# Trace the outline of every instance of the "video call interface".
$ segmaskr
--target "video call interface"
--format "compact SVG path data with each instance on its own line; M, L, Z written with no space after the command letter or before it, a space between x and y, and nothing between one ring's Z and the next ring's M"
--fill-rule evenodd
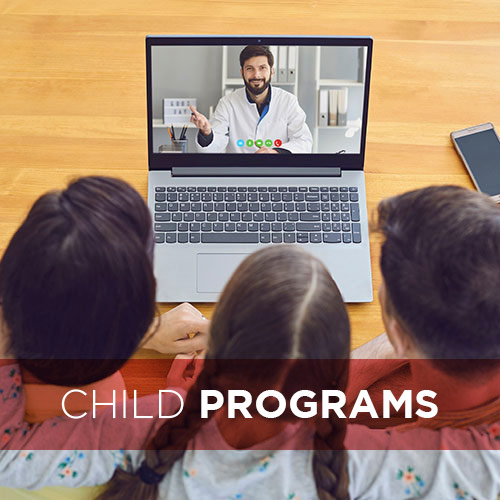
M165 154L193 153L200 154L328 154L360 154L366 71L367 48L359 46L280 46L264 45L242 46L169 46L152 46L151 60L153 152Z

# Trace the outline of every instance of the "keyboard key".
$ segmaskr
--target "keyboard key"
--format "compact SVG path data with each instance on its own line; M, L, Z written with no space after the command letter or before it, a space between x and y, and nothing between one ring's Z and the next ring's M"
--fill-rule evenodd
M345 243L351 243L352 240L351 235L350 233L343 233L342 235L344 244Z
M291 187L290 188L289 186L288 191L292 193L297 192L298 188L294 186Z
M258 230L258 223L252 222L253 223L248 223L248 231L253 232L257 232Z
M177 230L181 232L187 232L188 230L188 223L183 223L185 222L178 224Z
M195 192L196 190L196 188L192 186L188 186L190 187L187 187L187 191L190 192Z
M321 217L322 219L322 221L327 222L331 220L331 214L329 213L322 213Z
M218 223L213 223L213 231L218 232L222 232L223 230L223 223L217 222Z
M281 232L283 227L281 222L274 222L271 227L273 232Z
M223 202L219 202L214 204L214 210L217 212L223 212L225 208L224 204Z
M239 232L246 232L247 230L247 223L243 222L241 223L237 223L236 226L236 231Z
M284 233L284 242L287 243L295 243L295 233Z
M164 233L166 234L166 238L165 239L166 243L176 243L176 233Z
M167 192L174 192L176 191L176 187L172 186L170 186L167 188Z
M330 201L333 202L339 202L340 200L340 198L339 193L330 193Z
M349 198L351 202L357 202L359 201L359 197L358 193L350 193Z
M183 221L182 220L183 214L179 213L173 213L172 216L172 221L177 222Z
M330 192L338 192L338 187L331 187L329 188Z
M310 187L309 190L309 192L319 192L319 187Z
M328 222L326 223L322 223L322 231L325 232L330 232L332 230L332 226L330 222L329 224Z
M323 242L326 243L340 243L341 241L341 235L338 233L323 233Z
M282 201L284 202L288 202L292 201L293 197L292 193L283 193L282 196Z
M190 211L190 209L191 207L189 202L184 202L186 203L180 203L179 206L179 211L183 212Z
M260 211L259 210L260 208L259 203L255 202L256 203L249 203L249 211L254 212Z
M223 194L221 193L214 193L212 198L214 202L219 202L223 201Z
M204 232L208 232L212 230L212 223L206 222L201 224L201 231Z
M305 201L305 197L304 193L300 192L298 192L293 194L293 200L296 202L301 202Z
M330 203L321 203L321 210L325 212L328 212L330 209Z
M189 224L189 229L191 232L195 232L200 231L200 223L194 222L193 222Z
M332 231L336 232L340 232L341 228L341 224L339 223L332 223Z
M321 243L321 233L310 233L310 242L313 243Z
M319 201L319 194L315 193L306 193L305 196L305 201L313 202L318 201Z
M320 192L326 192L328 191L328 187L324 186L323 186L321 187L320 188Z
M290 212L294 211L294 204L290 202L291 203L284 203L284 211L286 212Z
M348 188L346 187L340 187L340 192L348 192Z
M340 204L338 203L331 203L331 210L332 212L336 212L340 211Z
M270 212L272 208L271 203L261 203L260 206L261 211L264 212Z
M326 202L330 201L330 198L329 193L321 193L320 200L322 202Z
M189 238L190 243L200 243L200 233L190 233ZM203 233L204 236L208 234L214 234L212 233Z
M259 243L259 237L258 233L240 233L236 232L234 233L201 233L201 242L204 243Z
M196 192L197 193L191 193L189 197L189 200L192 202L199 202L201 200L201 196L200 193Z
M321 224L319 223L314 223L298 222L296 225L296 230L299 231L305 231L310 232L321 231ZM287 230L286 228L285 226L285 230Z
M259 228L260 232L269 232L271 230L271 226L270 223L263 222L262 224L261 222Z
M349 196L348 193L341 193L340 196L340 201L342 202L346 202L350 200L348 200Z
M271 241L271 235L268 233L260 233L260 235L259 239L260 243L270 243Z
M361 231L360 223L352 223L352 232L355 233L360 233Z
M202 193L201 197L201 201L206 202L211 202L212 200L212 194L210 193Z
M307 211L312 212L319 212L320 210L320 204L318 203L307 203Z
M210 212L214 210L214 204L211 202L205 202L204 204L203 202L202 208L204 212Z
M352 192L357 192L358 190L358 188L356 187L349 187L349 191Z
M170 221L171 215L170 213L155 213L154 219L158 222L166 222Z
M300 216L300 220L303 221L320 221L320 217L321 217L319 213L301 213Z
M299 215L300 214L296 213L291 212L293 213L288 213L288 221L293 222L295 222L299 220Z
M168 211L173 212L177 212L179 209L179 204L175 202L170 203L166 204L167 206ZM159 209L154 208L157 210Z
M231 214L230 212L230 221L233 222L239 222L241 219L241 215L240 213L236 213L232 212Z
M274 202L276 203L272 203L272 211L275 212L279 212L283 211L283 203L279 202Z
M342 231L345 232L350 232L351 230L351 224L349 223L342 223Z
M280 186L282 187L278 187L278 192L283 193L281 192L285 192L287 191L287 187Z
M257 192L257 187L255 187L251 186L253 187L248 187L248 191L249 193L253 193Z
M344 222L349 222L351 220L350 215L348 212L345 212L341 214L341 220Z
M216 191L216 187L208 187L208 192L214 192Z
M277 221L282 222L287 221L287 214L285 213L278 213L277 216Z
M342 212L348 212L349 210L349 203L340 203L340 208Z
M308 190L308 188L303 186L299 186L301 187L298 187L298 191L301 192L307 192Z
M217 221L217 214L213 212L207 214L206 219L209 222L213 222Z
M258 187L257 190L259 193L262 192L267 192L267 187Z
M340 213L333 213L332 212L331 217L332 222L339 222L341 218L340 215Z
M282 234L280 233L273 233L272 236L272 243L282 243Z
M297 243L308 243L309 241L309 234L307 233L302 233L298 232L296 236L297 240Z
M264 214L262 213L254 213L253 216L253 221L256 222L260 222L264 221Z
M197 187L197 191L200 192L206 192L207 190L207 188L205 187Z
M178 196L178 201L181 202L185 202L189 201L189 194L187 193L179 193Z
M187 243L189 238L188 233L182 233L178 234L178 243Z
M258 194L256 193L250 193L250 191L247 197L249 203L250 202L254 202L258 201Z
M359 233L353 233L352 235L352 239L353 243L361 243L361 234Z
M224 231L227 232L233 232L236 230L235 223L231 222L226 222L224 225Z
M168 193L167 196L166 200L169 202L176 202L178 198L178 197L177 193Z
M165 233L161 232L163 233L155 233L154 238L155 243L164 243L165 241Z
M202 208L202 206L200 202L194 202L196 203L191 203L191 211L194 212L200 212Z
M155 196L155 201L158 202L162 202L166 201L166 193L156 193Z
M270 200L270 196L269 193L259 193L259 201L262 202L268 202Z
M237 193L236 197L236 201L239 202L246 202L247 200L247 194L245 193Z
M155 223L154 226L154 230L158 232L175 232L177 228L177 224L175 223L170 223L166 222L168 223Z
M351 209L351 217L352 221L357 222L361 221L360 220L359 209L359 204L357 203L351 203L350 207Z
M155 187L155 191L158 192L165 192L166 190L166 188L164 187L157 186L159 187Z
M229 214L227 212L223 212L218 214L218 221L223 222L228 222L229 220Z
M177 186L177 192L186 192L186 187L182 186Z
M265 214L265 221L268 222L274 222L276 219L276 214L271 212L269 212Z
M242 221L247 222L253 221L252 220L252 214L248 212L242 214Z
M306 211L306 203L304 202L297 202L299 203L295 203L295 210L298 212L302 212Z
M237 187L228 187L228 192L233 192L233 193L237 191Z
M277 187L269 187L268 190L270 192L277 192Z
M241 193L241 192L245 192L247 191L247 187L239 187L238 186L237 191Z
M232 203L234 202L230 203L226 203L226 211L229 212L235 212L236 210L236 203Z
M167 203L155 203L155 211L158 212L163 212L167 211Z
M224 201L229 202L234 202L236 199L236 197L234 193L228 193L230 192L226 193L224 197Z
M288 222L283 224L283 230L287 232L295 231L296 227L295 223L292 223Z

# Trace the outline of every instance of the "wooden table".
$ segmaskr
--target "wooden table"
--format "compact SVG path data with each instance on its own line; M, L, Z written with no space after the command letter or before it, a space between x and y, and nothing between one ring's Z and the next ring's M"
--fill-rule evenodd
M0 5L0 247L1 253L37 196L50 189L63 187L71 177L93 174L117 175L134 185L145 197L147 182L147 150L145 60L145 34L247 34L372 35L374 46L366 158L368 208L371 213L382 198L425 185L451 183L471 187L472 185L448 138L450 131L491 120L500 129L500 10L498 0L455 1L365 0L334 2L330 0L219 1L203 0L177 1L109 0L1 0ZM377 298L372 304L349 305L354 348L383 331ZM380 283L378 238L372 233L371 245L374 291ZM198 306L209 317L214 305ZM162 304L160 310L167 311L172 305ZM143 350L138 356L152 356Z

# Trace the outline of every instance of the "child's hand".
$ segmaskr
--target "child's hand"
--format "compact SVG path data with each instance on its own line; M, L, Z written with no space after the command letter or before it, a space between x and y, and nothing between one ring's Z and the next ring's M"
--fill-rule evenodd
M204 363L204 359L197 358L195 354L186 355L181 354L176 356L172 364L169 372L167 376L167 387L173 387L185 389L187 392L193 386L202 370Z
M142 347L155 350L162 353L174 354L185 353L190 353L207 348L210 322L201 314L201 312L189 303L184 303L165 313L156 319L151 329L152 334Z

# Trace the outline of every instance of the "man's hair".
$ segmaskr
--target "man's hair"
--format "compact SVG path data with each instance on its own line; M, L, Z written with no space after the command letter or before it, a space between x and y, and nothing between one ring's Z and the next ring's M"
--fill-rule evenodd
M138 192L121 180L103 177L85 177L70 183L65 190L46 193L35 202L28 215L12 238L0 262L0 294L4 322L8 333L10 351L26 369L43 381L59 385L84 385L111 375L132 355L145 335L154 318L156 286L152 266L153 242L151 218L147 207Z
M261 56L266 56L270 67L272 68L274 65L274 57L271 51L268 46L262 45L259 46L257 45L246 46L241 52L240 55L240 65L242 69L246 61L252 57Z
M382 247L380 264L387 292L389 307L418 348L429 358L445 360L440 366L447 371L463 370L463 363L448 360L500 358L500 207L485 195L455 186L434 186L413 191L382 201L378 208L378 227L385 237ZM475 365L483 367L498 363L481 362Z

